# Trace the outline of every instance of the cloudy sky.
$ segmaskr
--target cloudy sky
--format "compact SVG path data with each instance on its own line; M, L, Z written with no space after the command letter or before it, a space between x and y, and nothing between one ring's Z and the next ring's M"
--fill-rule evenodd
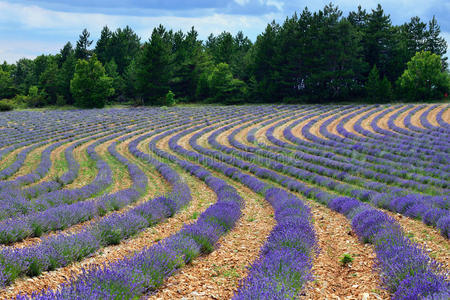
M318 10L331 1L277 0L195 0L191 1L177 0L56 0L0 0L0 62L6 59L10 64L23 57L32 58L43 53L57 53L67 41L75 43L81 31L86 27L91 33L91 37L97 39L103 26L107 25L112 29L129 25L145 40L149 37L153 28L160 23L175 30L181 29L186 32L193 25L199 33L200 38L204 39L211 33L217 34L225 30L234 33L241 30L253 40L263 31L266 25L274 19L280 22L297 11L301 11L306 5L311 10ZM376 7L378 2L382 5L386 13L390 13L393 24L401 24L408 21L413 16L417 16L426 21L436 16L446 39L450 45L450 0L373 0L360 0L359 5L368 10ZM357 8L357 1L343 0L332 1L346 13Z

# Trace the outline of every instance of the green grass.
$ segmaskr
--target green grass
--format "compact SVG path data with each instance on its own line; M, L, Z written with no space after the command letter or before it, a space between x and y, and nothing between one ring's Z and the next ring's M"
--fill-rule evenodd
M107 193L111 192L113 188L123 180L123 178L127 178L131 181L129 177L128 168L114 157L106 150L106 152L100 156L107 162L110 167L112 171L113 183L105 189L102 193Z

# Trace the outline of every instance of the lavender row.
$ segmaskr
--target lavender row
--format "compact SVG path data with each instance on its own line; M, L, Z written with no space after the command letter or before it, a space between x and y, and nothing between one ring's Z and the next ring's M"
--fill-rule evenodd
M265 151L264 154L272 158L278 158L276 162L264 157L258 157L250 153L244 153L232 148L219 144L216 139L219 134L235 126L237 124L231 124L222 127L209 136L208 141L212 146L228 154L233 154L252 162L257 162L274 170L280 171L305 181L309 181L326 189L331 189L339 193L346 193L363 201L370 201L373 205L403 214L409 217L420 219L427 225L436 226L440 231L443 236L449 238L450 225L449 196L425 196L418 194L402 194L402 190L388 189L387 193L380 193L368 190L354 189L350 186L316 174L321 172L317 168L312 172L284 165L296 160L276 154L271 155ZM192 141L191 146L196 150L205 152L229 163L248 170L257 175L269 178L285 186L287 181L287 177L280 175L270 170L256 167L250 163L245 163L232 156L222 154L212 150L207 150ZM233 138L240 129L236 129L229 137L230 143L236 147L249 151L251 148L236 142ZM196 138L207 131L205 130L194 136ZM298 164L305 165L305 162L298 161ZM342 180L346 178L338 178ZM346 174L338 173L342 175Z
M172 192L167 197L158 197L142 204L122 214L114 213L92 224L81 232L70 235L60 234L45 239L38 245L19 249L11 248L2 249L0 253L0 276L2 285L7 285L14 281L20 275L35 276L46 270L52 270L81 259L103 247L119 243L120 241L133 235L145 228L153 225L171 216L190 201L190 191L188 186L180 181L179 177L174 171L167 167L159 164L158 169L161 173L173 186ZM116 205L123 207L136 200L142 192L131 189L123 190L111 195L103 196L105 198L114 199ZM134 163L126 162L135 187L145 190L146 176ZM114 145L110 148L115 156L120 157L118 153L113 151Z
M135 298L159 287L165 278L202 253L208 253L212 251L219 237L227 232L233 227L240 215L240 210L243 203L241 198L234 189L223 181L212 176L204 169L201 178L214 190L218 197L218 201L201 214L196 224L186 225L176 234L164 240L153 246L135 254L131 257L120 260L108 266L100 267L96 266L84 271L80 277L64 285L57 291L47 291L39 295L32 295L36 299L66 299L84 297L91 299L121 298ZM132 145L131 149L137 149ZM165 165L159 162L160 166Z
M298 294L304 288L305 283L313 279L311 271L314 255L318 250L313 227L311 223L310 209L297 197L280 189L271 187L265 193L265 199L271 204L275 211L275 219L278 223L271 232L265 244L260 251L261 255L249 268L249 275L241 281L239 288L233 299L296 299Z
M228 137L230 144L245 151L255 153L263 157L267 157L283 163L289 165L314 173L337 179L370 190L374 190L380 192L384 192L394 189L391 186L378 182L379 181L397 185L404 188L413 189L417 191L425 191L429 190L432 193L439 194L439 191L432 189L427 185L418 183L414 181L400 180L395 177L377 173L351 164L346 164L338 162L325 158L317 158L312 155L295 152L294 157L278 154L255 147L250 147L238 142L235 137L243 128L251 125L244 125L231 133ZM410 193L405 189L394 188L396 193ZM438 183L445 188L449 182L443 180ZM317 179L311 174L305 174L305 177L310 178L314 181ZM247 159L258 159L258 157L249 154ZM271 147L267 148L275 149L284 152L283 148ZM362 182L361 174L366 178L364 182ZM366 180L369 178L375 178L377 181ZM290 172L290 169L284 170L282 171ZM263 162L270 162L267 159ZM355 177L351 173L357 174ZM346 170L346 173L341 172Z
M33 183L45 176L48 172L52 164L50 156L52 151L64 144L71 142L82 137L89 136L89 138L76 142L74 146L77 146L96 137L91 133L80 135L81 131L76 137L71 137L66 140L54 143L46 148L42 151L40 163L36 169L25 175L18 177L12 181L2 182L4 186L10 189L19 189L20 186ZM29 188L23 191L24 196L28 198L36 197L45 192L53 190L62 186L62 183L68 179L73 181L75 178L77 173L73 172L79 168L75 168L72 172L63 175L61 182L53 181L44 182ZM69 170L74 165L69 163ZM74 147L69 147L70 151L74 149ZM99 136L106 135L105 133ZM74 160L72 155L72 160Z
M198 126L179 133L169 140L169 145L172 150L217 170L247 186L255 192L263 194L268 202L274 207L277 224L271 233L267 242L261 251L261 256L250 268L250 275L241 283L241 287L237 295L238 299L268 299L264 296L275 297L285 295L295 296L302 288L306 282L312 278L311 273L312 259L316 249L315 233L310 222L311 218L309 208L299 199L293 195L282 190L269 186L252 176L246 175L234 168L230 168L223 164L201 156L197 153L187 150L179 146L177 142L181 137L202 127ZM158 150L159 155L175 161L180 160L174 156L166 155ZM191 165L191 163L185 162L184 164ZM198 172L198 167L194 170Z
M412 115L423 107L419 106L415 108L413 105L408 105L391 115L388 121L388 127L398 135L402 141L406 138L414 138L419 140L422 142L428 142L430 145L430 151L436 151L448 152L448 142L442 139L442 136L439 131L423 131L419 133L414 131L416 129L421 129L414 126L412 130L405 129L396 125L395 120L399 118L400 115L408 110L410 110L405 117L402 124L412 126L411 121ZM426 136L426 139L422 138ZM404 126L407 128L409 126Z
M450 108L448 105L446 108L441 110L437 115L436 118L437 123L438 121L439 126L448 130L450 130L450 124L449 122L444 120L443 117L444 112L450 109Z
M372 143L369 148L358 144L353 144L349 145L332 139L334 136L330 135L326 129L328 122L321 125L319 129L321 134L330 139L323 139L311 133L310 130L318 121L318 119L313 119L306 124L301 130L303 135L313 143L310 143L316 147L320 146L327 150L337 151L340 154L345 154L351 157L356 151L364 155L363 157L373 162L389 162L404 163L406 164L411 163L416 166L421 167L428 167L438 169L443 166L438 163L426 163L421 160L416 160L412 161L412 159L403 156L399 156L398 153L403 153L399 150L394 154L385 150L381 151L371 148L376 147L376 143ZM293 135L291 131L292 125L284 129L284 134L287 139L294 143L303 143L303 141ZM345 112L345 109L339 113L332 112L321 116L321 118L332 115L331 120L335 119Z
M405 237L397 222L387 215L355 199L349 198L337 198L323 191L317 191L316 198L318 200L339 212L344 214L352 219L352 227L361 239L365 242L370 242L374 244L376 248L377 258L380 266L385 287L393 294L393 299L405 299L415 295L437 297L445 297L450 291L450 286L444 271L440 265L430 258L422 248ZM294 186L298 182L291 180L291 184L286 184ZM315 191L309 190L305 190L305 195ZM193 136L192 139L198 138Z
M413 153L416 155L435 155L447 151L446 147L437 151L435 142L430 143L429 138L425 138L426 132L422 133L420 137L415 139L402 137L398 138L392 138L385 135L373 134L369 131L363 129L365 133L369 133L370 138L365 136L360 136L346 130L345 125L349 120L356 117L361 114L361 110L345 117L337 124L337 132L346 138L343 140L335 135L328 134L334 139L339 139L340 141L347 142L352 141L355 143L360 143L372 146L373 142L377 143L378 148L383 147L383 151L388 145L391 152L398 154L406 154ZM358 119L356 128L360 130L362 126L361 125L362 120L375 113L384 109L383 107L379 107L378 109L372 110ZM367 107L362 111L367 111L373 107Z
M38 211L43 211L51 207L73 203L79 200L93 196L103 190L112 183L112 173L109 166L95 151L96 146L110 139L110 137L105 137L88 146L87 151L90 158L96 162L96 167L98 171L94 181L80 188L69 190L57 190L43 195L35 199L31 203L26 197L18 197L14 195L5 201L0 202L2 208L0 216L0 219L4 219L9 217L26 215Z
M353 158L355 157L359 160L367 161L375 167L380 168L389 166L392 168L407 170L417 173L425 172L440 179L441 172L439 169L431 168L424 168L421 166L415 166L410 162L405 161L407 160L397 161L391 160L389 154L385 154L376 156L366 153L362 147L355 145L350 149L346 149L346 147L341 147L342 145L329 146L326 142L328 141L320 140L324 143L316 143L316 136L309 133L309 130L313 124L309 123L304 127L302 129L302 133L311 140L311 142L303 140L297 137L292 133L292 129L306 118L302 118L286 127L283 132L285 138L294 144L292 147L300 146L337 154L337 156L333 156L333 158L338 158L342 157Z
M28 237L37 236L50 231L62 230L71 226L91 219L97 216L102 216L111 211L123 208L145 191L147 184L147 178L137 166L131 163L124 157L117 152L115 148L116 143L112 143L107 149L114 157L127 166L129 172L133 182L133 186L128 189L120 191L116 193L102 196L86 201L70 203L71 204L64 203L46 209L40 212L13 219L0 223L0 243L7 244L20 241ZM120 139L124 140L133 136L135 132Z
M392 131L382 129L376 125L379 121L387 112L391 112L393 109L386 109L386 107L381 106L376 109L359 117L354 126L355 131L359 133L365 137L360 137L345 130L342 125L345 121L344 119L338 127L338 132L346 137L358 140L363 139L369 141L369 139L373 139L374 141L379 142L388 141L396 144L396 146L408 152L411 146L420 147L427 147L428 149L433 148L426 139L411 139L399 138L393 135ZM377 115L373 121L372 121L375 133L372 132L362 126L362 122L370 117L374 114L381 112L381 114ZM437 130L433 127L433 131Z
M344 110L339 113L336 113L330 118L320 125L319 130L322 135L329 140L323 139L311 133L310 129L317 121L317 119L309 122L306 126L302 128L302 133L309 139L316 143L337 147L351 149L364 153L376 156L381 156L390 160L410 162L412 155L420 156L422 159L416 159L415 163L419 165L428 166L445 170L446 166L442 164L443 162L440 156L425 154L423 150L419 148L414 148L410 151L404 151L406 150L395 145L389 146L385 144L379 145L379 141L377 142L368 141L367 143L360 143L356 144L350 140L340 137L329 132L327 128L329 124L344 114ZM424 159L429 159L426 161L422 160Z
M338 149L334 149L339 155L327 150L324 150L320 147L314 147L314 144L306 142L295 137L288 131L285 136L289 139L298 141L296 145L289 144L278 139L274 136L274 132L277 127L282 125L285 122L281 121L271 126L266 132L266 136L269 141L279 147L266 145L262 143L257 144L262 148L266 148L272 151L285 153L304 160L348 172L349 171L358 172L367 178L372 178L386 183L397 182L401 182L406 179L406 184L414 186L419 182L423 184L431 184L445 187L448 185L446 180L441 180L428 176L416 175L412 177L411 170L400 169L389 166L386 164L381 165L364 161L367 156L361 157L361 161L354 159L354 155L350 152L348 154ZM251 142L255 139L249 136L249 141ZM295 152L288 149L296 150ZM349 155L346 158L345 154ZM300 120L309 118L307 117Z

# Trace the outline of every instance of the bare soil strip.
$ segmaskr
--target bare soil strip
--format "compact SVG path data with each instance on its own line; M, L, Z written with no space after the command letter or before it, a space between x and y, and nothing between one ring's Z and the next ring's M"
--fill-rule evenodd
M157 171L154 169L152 173L148 167L142 169L146 174L149 179L148 188L145 194L137 201L133 204L129 205L117 212L123 213L144 202L157 196L162 195L168 190L168 186L161 175L156 176ZM71 234L78 233L91 224L116 212L108 212L105 216L97 218L71 226L71 227L63 230L51 232L40 237L27 238L23 241L13 244L12 247L19 248L28 247L32 245L40 243L45 238L64 233L65 234ZM115 173L114 182L114 188L109 192L116 192L116 191L128 188L132 185L132 181L126 169L124 174L123 170L119 171L115 168L112 168ZM118 152L126 148L131 140L130 139L120 144L117 147ZM120 153L125 156L132 156L129 152L127 153ZM0 249L7 246L1 245L0 244ZM107 143L106 149L112 141Z
M413 125L420 128L425 129L425 128L422 124L420 120L420 118L424 113L425 111L429 109L429 108L432 104L428 105L427 105L423 108L418 111L411 117L411 121L412 125Z
M409 112L417 107L418 106L414 106L409 109L408 109L402 113L394 120L394 124L399 127L406 130L410 130L405 125L404 121L406 117L409 113Z
M57 148L50 154L50 158L52 162L52 164L50 168L48 173L46 175L36 182L29 185L28 184L29 187L34 186L46 181L52 180L57 177L62 175L66 170L67 172L67 162L64 153L64 151L74 143L78 142L76 141L72 141L74 142L67 143ZM66 169L65 169L60 166L65 166Z
M12 164L16 159L17 155L23 150L29 146L25 146L14 150L5 155L1 161L0 159L0 171L6 168Z
M377 116L381 114L388 109L389 109L389 107L385 107L385 108L378 112L376 112L372 114L367 118L361 122L361 126L365 129L375 134L377 134L377 132L372 128L371 123Z
M439 127L439 125L437 121L437 115L441 110L445 108L445 106L441 105L438 106L432 110L430 112L427 117L428 120L431 124L432 125L436 127Z
M379 274L373 270L376 256L373 247L368 244L362 244L352 231L349 222L344 216L329 209L319 204L308 201L314 218L314 225L320 249L318 256L314 259L313 270L315 280L308 285L301 298L308 299L389 299L389 293L380 287L381 283ZM346 254L350 255L353 259L352 263L345 265L341 264L341 258Z
M341 116L335 120L331 122L332 123L328 125L327 130L331 133L336 135L342 138L346 138L338 132L337 129L338 124L346 117L351 114L355 113L357 111L351 111L353 112L346 113ZM346 123L349 127L353 128L353 124L357 121L357 118L354 117L350 120L353 120L353 123L347 122ZM364 109L365 108L362 108L358 110L360 113L358 116L362 113L366 113L360 111Z
M150 299L230 299L238 288L239 280L247 276L247 268L259 255L260 250L275 223L272 208L264 200L262 196L256 194L242 185L234 182L232 184L242 196L245 202L241 218L231 232L220 238L218 248L210 254L199 258L176 274L168 279L162 288L158 290L156 294L149 296ZM214 171L213 175L225 179L225 178Z
M118 140L120 137L114 139L100 145L96 148L97 152L110 166L112 171L113 179L113 184L108 188L106 192L113 193L118 191L124 189L128 188L132 186L132 181L127 169L126 166L121 163L109 153L108 148L113 142Z
M65 186L66 189L71 189L83 187L93 181L98 172L96 166L95 161L91 160L87 154L86 149L92 144L96 142L96 140L92 140L74 149L73 154L74 158L78 163L80 165L78 175L73 182Z
M212 253L195 260L191 265L187 266L166 281L165 285L154 294L149 296L149 299L184 299L188 298L199 299L224 299L231 298L238 286L240 279L247 275L247 266L257 258L261 247L275 224L273 217L273 210L270 205L266 203L262 197L239 183L232 182L225 176L212 170L213 175L227 181L236 187L246 203L243 209L241 218L231 232L220 238L218 248ZM168 141L171 137L167 137L158 142L158 147L178 157L183 158L169 149ZM189 145L189 139L197 132L193 132L181 138L178 144L189 150L193 150Z
M388 123L389 118L394 114L400 110L404 108L404 106L402 106L386 114L378 121L377 125L381 128L385 130L388 130L394 132L389 126ZM370 124L369 125L370 127Z
M442 118L444 121L445 122L449 124L450 124L450 108L447 108L444 112L442 116ZM446 107L442 108L445 109L445 108Z
M346 122L343 126L347 131L352 133L360 137L366 137L360 133L356 131L354 127L356 122L364 115L365 115L374 111L377 108L373 108L373 109L361 113L352 118ZM336 126L329 128L333 133L337 132L337 123Z

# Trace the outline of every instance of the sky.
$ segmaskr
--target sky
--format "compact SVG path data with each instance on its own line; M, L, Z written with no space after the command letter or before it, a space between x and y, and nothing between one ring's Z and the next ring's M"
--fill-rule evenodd
M179 0L18 0L0 1L0 62L5 60L11 64L24 57L33 58L41 54L57 54L68 40L74 45L84 27L91 33L91 37L95 42L105 24L112 30L128 25L141 37L141 41L147 41L154 27L162 24L169 29L188 31L193 25L198 32L201 39L205 39L211 33L218 34L224 31L228 31L234 34L241 30L253 41L265 28L267 24L273 20L281 23L287 16L291 16L296 12L301 12L306 5L312 12L321 9L331 0L322 1L284 0L195 0L191 1ZM395 25L399 25L409 21L411 17L416 16L427 22L435 15L441 28L444 37L450 46L450 0L381 0L339 1L332 1L346 14L350 11L356 10L358 5L368 10L373 9L380 3Z

